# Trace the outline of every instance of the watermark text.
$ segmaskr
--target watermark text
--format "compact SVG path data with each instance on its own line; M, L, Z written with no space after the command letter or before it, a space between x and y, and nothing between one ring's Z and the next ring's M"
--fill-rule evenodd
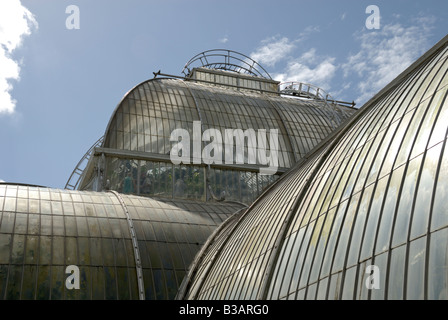
M172 147L170 153L170 158L173 164L223 164L254 164L261 165L259 170L262 175L271 175L276 173L278 169L278 152L279 148L278 135L278 129L269 129L269 139L267 129L260 129L256 131L253 129L225 129L223 135L220 130L212 128L206 130L202 132L202 126L201 121L194 121L193 124L192 140L188 130L179 128L172 131L170 137L170 141L175 143ZM202 150L202 142L208 142Z
M80 29L80 11L78 6L74 5L70 5L66 7L66 11L65 12L70 15L66 18L65 24L67 29L71 30L72 29Z
M371 14L367 18L365 22L365 24L366 28L370 30L375 29L380 29L380 10L378 6L376 5L369 5L368 7L367 5L365 12L367 14Z

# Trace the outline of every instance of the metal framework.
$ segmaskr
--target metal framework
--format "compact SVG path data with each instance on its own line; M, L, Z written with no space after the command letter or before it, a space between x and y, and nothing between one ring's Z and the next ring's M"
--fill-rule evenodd
M274 94L278 97L283 96L296 97L313 102L315 108L318 114L322 114L327 121L316 121L317 126L328 126L328 130L336 128L343 120L349 117L350 110L341 110L354 104L334 100L330 95L320 88L314 85L297 82L280 83L273 80L263 67L246 55L230 50L217 49L205 51L195 56L187 62L182 72L186 76L178 76L163 74L159 71L154 73L154 79L147 80L148 84L159 76L185 80L181 82L191 96L190 107L194 106L202 123L206 120L200 109L200 105L195 96L197 94L211 102L208 97L193 89L194 85L187 85L188 79L204 83L217 84L208 78L200 76L196 79L195 70L201 69L220 76L229 70L229 76L247 81L241 84L237 82L218 81L220 85L228 86L232 88L247 88L263 94L260 98L257 105L262 105L266 101L275 114L274 118L281 122L281 126L285 128L287 143L290 147L295 161L299 158L298 153L302 154L316 143L315 133L306 132L305 138L297 142L294 141L293 134L284 120L287 111L276 102L271 99ZM161 157L159 152L150 152L146 151L142 154L134 154L127 146L126 151L120 152L116 149L105 148L104 144L108 140L104 137L100 137L85 154L74 169L65 185L65 189L75 190L86 186L85 176L91 174L86 172L89 160L94 156L100 156L99 151L105 152L103 156L108 155L121 158L135 157L140 160L169 162L168 157ZM230 166L215 166L216 169L233 170L241 170L251 172L259 171L259 166L240 166L234 164ZM310 118L318 115L307 113L304 108L302 115L295 114L294 121L309 123ZM248 113L251 105L246 105L245 93L241 91L242 96L240 104ZM269 84L255 89L252 84L253 80ZM151 91L158 90L159 86L146 88ZM255 111L260 117L265 118L265 114ZM289 166L280 165L282 171ZM97 166L99 176L102 169ZM288 106L292 99L286 99ZM287 154L285 150L285 159L289 159ZM248 122L253 126L259 124ZM210 89L210 93L214 93L214 89ZM100 186L104 182L97 181ZM151 100L152 96L146 98Z
M232 225L214 235L209 250L205 246L202 256L198 255L192 265L177 298L186 299L270 300L275 299L387 299L444 299L448 298L447 279L448 207L446 203L448 168L445 164L448 157L447 123L448 115L448 36L442 41L383 89L329 139L284 175L252 204ZM372 264L381 270L381 286L373 289L364 282Z
M173 299L181 282L196 254L212 232L231 215L246 207L235 202L224 203L174 199L156 199L120 193L116 191L101 192L57 189L32 185L0 183L0 215L1 219L0 246L0 300L125 300L129 299L162 300ZM79 290L67 290L66 281L68 276L65 272L67 265L76 265L79 269Z
M133 222L126 205L123 199L119 193L112 190L108 190L116 196L120 203L125 213L128 224L129 230L131 236L134 254L135 266L136 270L138 287L139 295L139 300L145 300L145 290L143 278L143 273L138 242Z
M272 78L266 70L253 59L245 55L235 51L223 49L212 49L200 53L196 55L187 62L181 72L187 77L191 75L191 72L194 67L203 67L213 69L223 70L247 74L272 80Z
M283 82L279 84L278 89L281 94L291 95L292 96L321 101L325 102L325 105L330 112L331 116L332 124L336 124L335 127L342 122L342 118L347 118L350 116L341 108L336 109L336 105L341 103L346 104L348 102L337 101L328 93L321 88L311 84L293 81L289 82ZM352 107L356 104L352 101ZM343 113L340 115L337 113Z
M104 138L104 136L103 136L97 140L89 149L81 159L78 163L73 171L70 176L65 186L65 189L74 190L75 190L81 180L82 177L87 164L92 155L95 148L101 146Z

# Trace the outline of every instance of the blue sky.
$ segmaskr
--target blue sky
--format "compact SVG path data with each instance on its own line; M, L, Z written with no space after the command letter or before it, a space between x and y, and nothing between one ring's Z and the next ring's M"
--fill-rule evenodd
M153 72L160 70L164 73L180 75L185 63L196 54L209 49L230 49L251 56L277 80L307 82L321 87L337 99L356 102L359 107L426 51L446 35L448 28L446 17L448 2L439 0L411 1L407 0L371 1L354 0L326 1L181 0L146 1L140 0L116 1L108 0L83 1L69 0L0 0L0 181L35 184L56 188L63 188L76 164L95 141L103 135L113 111L126 92L139 83L153 77ZM69 5L76 5L79 10L79 29L67 29L66 22L73 12L65 13ZM377 5L380 14L379 29L368 29L365 24L374 13L365 10L370 5Z

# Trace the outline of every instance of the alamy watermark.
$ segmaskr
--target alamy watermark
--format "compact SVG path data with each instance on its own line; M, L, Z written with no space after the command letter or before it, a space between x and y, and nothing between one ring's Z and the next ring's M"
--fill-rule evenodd
M370 5L366 7L365 13L371 15L366 19L365 24L366 28L370 30L373 29L380 29L380 10L378 6L376 5Z
M170 159L173 164L223 164L223 159L225 164L252 164L263 165L259 169L260 174L267 175L272 175L276 173L278 169L278 151L279 147L278 136L278 129L269 129L269 151L267 148L268 144L267 133L267 129L259 129L256 131L253 129L225 129L223 135L219 129L210 128L202 132L202 125L201 121L194 121L193 124L192 140L188 130L180 128L172 130L170 137L170 141L175 143L172 147L170 153ZM202 148L202 142L210 142Z
M70 274L67 278L65 284L67 289L69 290L76 289L80 289L80 274L79 267L75 265L70 265L66 267L65 272L66 274Z
M374 265L370 265L366 267L366 269L365 273L369 274L366 279L365 281L365 285L367 289L371 290L372 289L380 289L380 271L378 266Z
M70 5L66 7L66 11L65 12L70 15L66 18L65 24L67 29L80 29L80 11L78 6L74 5Z

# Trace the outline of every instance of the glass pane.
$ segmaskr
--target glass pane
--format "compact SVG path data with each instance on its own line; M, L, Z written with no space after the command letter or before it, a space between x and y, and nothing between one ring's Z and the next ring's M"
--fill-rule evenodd
M424 293L425 269L426 247L426 237L417 239L411 242L409 246L409 257L407 279L407 292L406 299L411 300L420 300L424 299Z
M385 199L384 208L383 208L380 222L379 229L376 246L375 253L380 253L388 249L390 244L391 236L391 232L396 209L398 195L402 182L405 166L402 166L394 171L393 171L392 175L391 180L387 189L387 194Z
M106 266L113 266L115 265L114 258L114 250L112 241L114 240L107 238L103 238L102 241L103 262L103 264Z
M38 235L40 230L40 215L36 214L29 214L28 217L28 233L31 234Z
M65 267L63 266L53 266L55 265L51 266L51 299L54 300L59 300L64 298L62 294L64 292L66 275L65 272Z
M62 237L53 237L52 250L52 264L57 265L63 265L65 264L64 257L64 238Z
M23 274L23 268L20 264L19 266L14 265L10 265L9 268L8 278L8 282L6 296L6 300L16 300L20 299L21 287L22 280Z
M370 275L370 285L372 286L367 289L370 291L370 300L384 300L385 296L387 275L387 267L388 251L375 257L373 266ZM366 275L369 276L368 272Z
M342 274L340 271L339 273L331 275L330 278L330 282L328 294L328 299L331 300L339 300L340 298L341 292L340 290L341 286Z
M317 294L316 300L324 300L326 299L326 295L327 291L328 281L329 277L327 277L319 281L318 289Z
M39 250L38 252L39 237L37 236L32 236L28 235L26 238L26 246L25 263L28 264L36 264L38 263L38 259Z
M83 237L87 237L89 236L87 223L87 219L84 217L76 217L76 225L78 236Z
M338 242L338 246L336 250L332 269L333 272L341 270L344 266L345 261L347 253L347 248L349 240L350 234L352 230L353 223L358 206L358 204L360 193L359 193L351 197L349 207L345 215L343 225L340 234Z
M87 238L79 237L77 241L78 242L79 254L79 262L77 262L81 265L90 265L90 256L89 239Z
M16 213L16 220L14 228L14 233L18 233L25 234L27 231L27 225L28 215L26 214L20 213Z
M352 267L352 268L346 270L345 275L343 290L341 299L352 300L354 299L355 282L356 278L356 273L357 269L356 267Z
M63 216L55 216L57 215L53 216L53 234L56 235L64 235L64 225Z
M89 233L91 237L99 237L101 236L99 223L98 222L97 218L92 217L88 217L87 220L88 227L89 229Z
M37 276L37 281L39 285L37 287L37 292L36 299L41 300L46 300L50 299L50 266L44 265L40 266L39 265Z
M105 299L105 281L104 270L102 266L95 266L90 269L91 270L92 294L92 299L96 300L101 299Z
M368 277L369 275L366 271L368 266L372 264L371 260L367 260L359 265L358 279L357 290L356 294L355 299L360 300L367 300L369 296L369 292L372 290L367 288L366 283L369 279Z
M441 160L439 173L435 193L434 204L432 214L431 231L444 226L448 225L448 201L445 199L448 199L448 146L445 145L443 154L443 158Z
M0 228L0 232L3 233L13 233L14 222L15 218L15 213L7 212L3 212Z
M65 257L65 261L66 265L78 265L78 248L77 239L73 237L66 237L65 240L65 246L66 250Z
M403 299L404 277L404 266L406 259L406 246L404 245L392 250L391 255L388 284L388 294L387 298L392 300Z
M11 259L10 263L13 264L22 264L24 261L24 253L25 239L25 235L17 235L17 234L13 236L13 241L11 255Z
M23 300L28 300L35 299L36 290L37 270L38 269L36 265L25 265L24 268L23 277L23 281L21 297L19 297Z
M385 193L388 180L388 175L377 182L376 189L372 198L371 203L370 209L368 213L368 218L365 232L362 245L360 259L362 260L371 257L373 253L373 249L376 231L377 231L377 227L379 214Z
M442 144L440 144L430 149L429 149L426 155L424 166L422 170L418 188L415 203L415 207L413 217L411 233L411 239L426 233L428 227L428 223L430 212L431 199L433 194L433 189L436 176L437 167L442 146Z
M445 228L432 234L430 240L431 245L430 248L428 266L428 299L433 300L447 300L448 298L448 229Z
M121 300L128 300L131 298L129 290L130 289L129 280L129 274L128 274L131 270L127 268L117 268L117 280L118 290L117 288L118 295L118 299Z
M90 238L90 254L91 264L94 266L104 266L103 262L101 244L101 239L99 238Z
M12 235L6 234L0 234L0 265L6 265L10 263L10 257L11 241Z
M77 236L76 223L75 217L69 216L64 216L65 230L66 235L69 236Z
M421 155L414 159L410 162L406 172L406 177L402 187L401 196L395 222L392 246L395 246L405 242L408 236L409 226L410 212L412 212L412 207L414 196L415 190L423 156Z
M42 236L40 237L39 250L39 264L42 265L47 265L51 264L51 257L52 249L51 251L52 243L51 245L52 239L52 238L48 236Z

